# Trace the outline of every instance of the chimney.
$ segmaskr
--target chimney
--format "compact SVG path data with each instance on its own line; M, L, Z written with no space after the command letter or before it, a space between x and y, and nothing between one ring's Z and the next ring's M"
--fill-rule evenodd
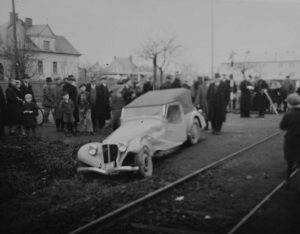
M26 28L28 28L32 26L32 18L25 18L25 24Z
M14 18L13 13L14 12L10 12L10 25L14 24L13 23ZM15 18L17 24L18 19L18 15L19 14L15 13Z

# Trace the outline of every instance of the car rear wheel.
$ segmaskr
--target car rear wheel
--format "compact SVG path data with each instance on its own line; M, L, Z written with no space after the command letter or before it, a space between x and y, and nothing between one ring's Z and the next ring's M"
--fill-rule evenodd
M150 151L148 147L144 146L140 152L136 155L136 164L138 165L139 169L139 171L143 177L148 177L152 176L153 172L153 165L152 158L150 154Z
M200 124L199 126L199 121L196 119L194 119L193 122L188 138L188 143L191 145L197 144L200 140L200 139L204 137L203 135L202 137L201 131Z

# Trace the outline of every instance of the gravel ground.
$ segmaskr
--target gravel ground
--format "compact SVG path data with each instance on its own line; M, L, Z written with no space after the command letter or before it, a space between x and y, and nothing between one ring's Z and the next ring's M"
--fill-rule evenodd
M143 179L133 173L124 173L109 177L92 174L90 175L79 175L74 172L73 176L69 178L59 177L54 180L49 181L45 186L34 191L32 193L18 194L17 198L12 198L1 202L1 220L7 224L1 226L1 230L5 232L56 233L64 233L74 229L104 214L165 185L185 175L240 149L257 141L277 131L281 116L267 115L265 119L249 118L251 119L241 119L236 115L228 115L228 119L224 127L224 133L219 136L214 136L208 133L206 140L193 147L184 147L175 153L159 159L155 160L154 165L155 168L153 177L149 179ZM55 136L54 129L50 126L43 126L39 131L40 135L47 138L50 143L56 140L62 141L66 148L71 152L75 150L83 143L96 140L101 140L104 136L100 134L92 137L76 137L66 138L62 136ZM281 139L276 147L280 155L281 150ZM53 152L47 152L50 154L54 153L59 155L55 149ZM12 152L11 155L19 157ZM8 155L1 155L5 158ZM43 152L42 147L39 151Z
M102 233L166 233L168 232L158 230L168 229L186 232L196 231L202 233L226 233L236 223L265 196L275 187L281 182L284 177L284 164L281 149L282 136L280 135L242 154L235 159L217 168L195 178L181 186L156 198L151 202L145 205L142 210L131 218L119 221L122 225L112 228ZM141 224L148 226L145 228L135 228Z
M266 203L257 211L255 215L250 218L248 222L243 225L237 233L238 234L250 234L254 233L273 234L296 234L300 233L300 194L297 190L296 183L295 179L293 179L291 188L288 190L283 188L279 191ZM298 173L298 182L300 176Z

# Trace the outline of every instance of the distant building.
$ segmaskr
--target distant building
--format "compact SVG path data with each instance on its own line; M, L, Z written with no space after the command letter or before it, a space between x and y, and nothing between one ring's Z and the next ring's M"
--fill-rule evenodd
M42 25L35 25L31 18L26 18L25 21L18 19L18 15L16 14L16 20L18 44L19 50L26 50L28 55L30 58L30 63L27 67L26 73L34 79L44 79L49 76L52 77L65 77L72 74L78 79L78 66L80 54L65 37L54 34L54 33L48 24ZM12 60L6 56L7 48L13 48L13 14L10 12L10 21L0 26L0 79L10 78L12 74Z
M104 74L118 79L131 78L140 80L139 79L144 76L148 76L152 75L152 70L145 66L137 66L133 61L133 60L132 56L127 57L123 58L117 57L115 56L113 60L104 70Z
M300 81L300 59L295 58L295 56L284 55L278 56L276 52L275 57L262 56L256 57L250 56L246 59L238 58L234 58L233 63L229 62L223 63L219 69L220 73L224 73L228 74L232 73L238 79L242 79L243 76L241 72L242 68L245 68L245 74L254 76L257 75L266 80L283 80L286 76L290 76L291 79L299 83Z

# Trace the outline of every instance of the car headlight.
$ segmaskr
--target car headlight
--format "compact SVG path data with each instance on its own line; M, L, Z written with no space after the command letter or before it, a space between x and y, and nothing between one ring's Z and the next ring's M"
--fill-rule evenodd
M95 156L97 152L98 148L96 147L98 146L90 145L88 151L90 155Z
M119 143L118 147L120 152L122 152L122 153L126 151L127 149L127 145L123 144L124 143Z

